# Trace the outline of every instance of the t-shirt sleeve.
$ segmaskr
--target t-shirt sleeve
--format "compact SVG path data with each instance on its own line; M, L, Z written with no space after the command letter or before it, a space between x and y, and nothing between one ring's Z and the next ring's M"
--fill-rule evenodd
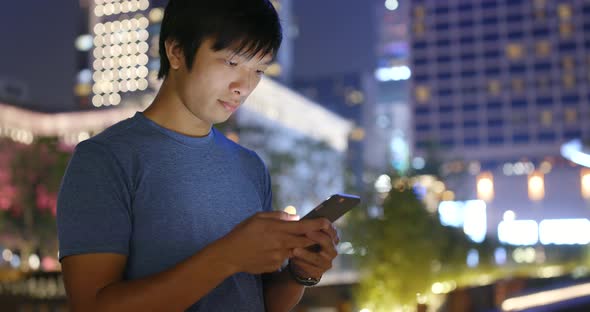
M257 168L257 175L255 175L259 177L259 186L260 188L259 193L261 198L262 208L263 212L269 212L274 210L272 206L273 197L272 190L272 183L270 174L268 169L261 157L255 152L251 152L255 158L255 164L254 168Z
M129 184L122 166L111 151L101 144L91 141L84 141L77 146L64 175L58 196L57 209L57 223L59 246L59 261L70 255L89 253L115 253L128 255L129 244L131 231L131 196Z
M272 206L272 188L271 177L269 172L266 166L262 163L264 173L263 184L262 182L263 188L263 211L268 212L272 211L274 210Z

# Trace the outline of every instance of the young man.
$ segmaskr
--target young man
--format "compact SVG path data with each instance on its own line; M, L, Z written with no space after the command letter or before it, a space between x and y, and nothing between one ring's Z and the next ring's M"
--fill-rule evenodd
M161 72L164 82L155 100L147 110L117 124L78 145L64 176L58 202L58 229L62 269L71 311L289 311L301 298L306 283L311 284L330 268L336 253L337 235L331 224L325 219L295 221L285 213L272 211L270 177L264 164L255 153L233 143L211 126L227 120L255 88L280 45L281 29L276 12L268 0L171 0L166 9L160 36ZM310 251L307 247L320 244L320 252ZM281 270L281 266L289 258L288 269Z

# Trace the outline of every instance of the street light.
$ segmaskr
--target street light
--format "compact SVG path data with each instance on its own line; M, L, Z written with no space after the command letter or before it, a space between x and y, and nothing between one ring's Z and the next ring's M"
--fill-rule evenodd
M529 175L528 180L528 191L529 199L533 201L539 201L543 199L545 195L544 184L544 174L539 171L535 171Z
M477 176L477 195L479 199L489 202L494 198L494 187L493 176L491 172L487 171L483 172Z

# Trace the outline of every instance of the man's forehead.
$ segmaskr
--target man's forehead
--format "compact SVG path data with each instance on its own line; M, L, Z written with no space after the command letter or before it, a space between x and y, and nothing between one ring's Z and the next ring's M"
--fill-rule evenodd
M265 55L264 55L262 51L257 54L253 56L246 52L233 49L228 49L228 52L232 54L232 56L235 56L240 58L244 60L245 61L254 61L259 64L262 65L270 65L273 61L274 58L271 52Z

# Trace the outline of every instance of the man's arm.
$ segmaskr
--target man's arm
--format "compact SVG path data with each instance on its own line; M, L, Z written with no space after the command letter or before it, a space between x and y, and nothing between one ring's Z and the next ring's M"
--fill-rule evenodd
M208 293L226 278L238 272L257 274L277 271L292 251L314 245L314 241L305 237L306 233L314 232L328 228L329 222L320 219L297 222L283 221L288 218L286 213L280 212L258 213L239 224L227 235L209 245L191 257L165 271L144 278L131 281L121 281L127 259L121 255L104 253L66 256L62 261L64 280L72 312L89 311L111 312L126 311L183 311Z
M290 277L290 274L287 269L283 269L282 271L265 274L263 276L265 305L268 312L284 312L291 311L300 301L304 293L304 286L297 283Z
M166 271L147 277L130 281L121 281L127 257L123 255L108 253L101 253L67 256L62 261L63 273L70 311L75 312L99 311L104 312L129 311L183 311L210 291L236 270L223 260L223 253L218 244L213 243L196 254Z
M306 236L321 246L319 251L313 251L303 248L295 248L289 260L289 264L295 271L294 273L300 276L313 278L319 280L325 272L331 269L334 258L338 255L336 246L339 242L339 238L336 230L331 223L330 226L319 231L307 233ZM286 268L279 272L268 273L263 276L265 303L268 312L277 312L290 311L298 304L302 297L304 292L304 287L296 282L292 277L288 269Z

